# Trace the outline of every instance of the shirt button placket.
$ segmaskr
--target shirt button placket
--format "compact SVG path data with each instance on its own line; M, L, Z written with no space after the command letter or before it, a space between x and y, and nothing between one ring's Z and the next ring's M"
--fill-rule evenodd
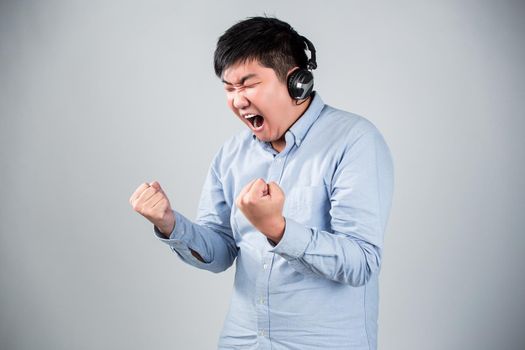
M270 346L269 331L270 320L269 307L267 298L269 291L269 280L271 261L273 254L268 252L263 255L261 263L261 267L256 283L256 294L254 295L256 307L257 319L257 333L259 338L259 342L263 349Z
M270 317L267 296L269 293L269 287L270 263L274 254L267 251L263 256L262 266L256 282L256 293L254 297L256 298L257 322L258 329L257 332L260 344L264 346L270 346L269 331ZM283 172L284 162L284 154L278 154L271 163L268 175L267 182L274 182L279 183L282 172Z

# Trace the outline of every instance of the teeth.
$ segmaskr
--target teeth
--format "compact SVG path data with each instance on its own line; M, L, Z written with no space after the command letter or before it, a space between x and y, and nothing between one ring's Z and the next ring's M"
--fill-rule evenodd
M251 121L254 128L257 128L261 126L262 124L261 120L260 122L257 118L255 119L252 120L254 121ZM246 114L248 115L244 115L245 120L246 119L249 119L254 118L258 116L257 114Z

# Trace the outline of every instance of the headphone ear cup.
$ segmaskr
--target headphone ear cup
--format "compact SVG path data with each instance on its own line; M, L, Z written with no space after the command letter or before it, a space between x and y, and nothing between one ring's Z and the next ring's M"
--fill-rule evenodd
M298 100L304 99L310 96L313 90L313 74L309 70L303 69L298 69L290 74L288 78L288 91L290 95L293 99Z

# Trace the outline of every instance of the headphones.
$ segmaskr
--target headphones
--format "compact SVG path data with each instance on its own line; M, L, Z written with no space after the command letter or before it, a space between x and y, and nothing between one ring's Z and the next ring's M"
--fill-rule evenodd
M313 79L313 75L311 71L317 68L316 57L316 51L312 43L304 36L299 37L305 42L307 47L310 52L310 57L307 63L307 69L300 68L292 72L289 76L287 80L288 91L293 100L300 100L308 98L312 94L314 83Z

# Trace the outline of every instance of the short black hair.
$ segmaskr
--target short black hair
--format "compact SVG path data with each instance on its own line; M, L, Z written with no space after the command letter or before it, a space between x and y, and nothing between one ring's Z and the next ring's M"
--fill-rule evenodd
M214 67L216 75L221 79L224 70L235 64L255 60L264 66L273 69L280 80L286 83L287 73L292 67L307 68L308 58L305 52L306 44L302 38L289 24L276 18L264 17L252 17L237 23L228 29L218 40L214 56Z

